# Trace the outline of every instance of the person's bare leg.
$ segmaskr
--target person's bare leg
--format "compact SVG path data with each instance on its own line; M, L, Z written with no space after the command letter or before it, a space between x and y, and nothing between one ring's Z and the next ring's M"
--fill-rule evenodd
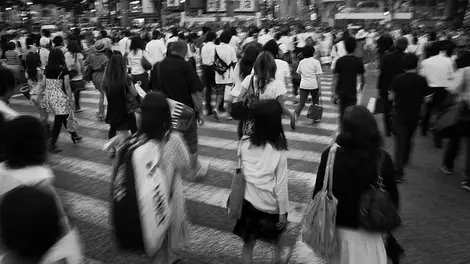
M253 241L245 241L243 245L242 252L242 264L252 264L252 262L253 250L256 242L255 240Z

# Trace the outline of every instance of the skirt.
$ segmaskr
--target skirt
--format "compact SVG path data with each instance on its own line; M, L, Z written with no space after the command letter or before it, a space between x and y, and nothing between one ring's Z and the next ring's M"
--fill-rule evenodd
M379 233L370 233L363 230L357 230L341 228L338 228L339 248L339 254L326 262L329 264L387 264L387 257L382 235Z
M279 221L279 214L270 214L259 210L254 207L251 203L244 199L242 207L242 211L240 219L238 219L234 228L233 233L241 238L245 241L254 241L260 239L271 242L277 241L281 234L285 231L285 227L281 230L277 229L276 225Z

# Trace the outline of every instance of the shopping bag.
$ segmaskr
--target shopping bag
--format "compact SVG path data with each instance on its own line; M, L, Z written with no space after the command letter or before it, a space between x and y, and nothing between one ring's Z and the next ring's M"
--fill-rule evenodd
M322 190L315 195L314 199L310 201L304 222L302 234L302 241L308 245L315 253L322 257L326 258L330 257L338 251L338 240L336 230L336 217L338 200L334 197L332 192L333 176L333 170L335 155L338 145L334 144L330 149L327 162L323 183Z
M441 137L446 138L451 135L452 135L455 127L458 123L462 107L460 103L456 103L451 106L438 113L434 122L433 126L434 126L433 130L441 136Z
M314 120L321 120L323 112L323 107L320 105L316 104L312 104L309 108L307 114L307 118Z
M74 133L72 132L77 132L79 129L79 124L78 120L75 116L75 115L73 111L70 111L69 117L67 119L67 129L68 131Z
M242 142L246 141L246 137L239 142L238 147L237 153L238 161L238 165L236 169L234 177L232 179L231 192L227 201L227 206L228 212L230 219L234 220L238 220L241 216L242 208L244 199L245 189L246 182L245 181L242 166L241 152L241 148Z

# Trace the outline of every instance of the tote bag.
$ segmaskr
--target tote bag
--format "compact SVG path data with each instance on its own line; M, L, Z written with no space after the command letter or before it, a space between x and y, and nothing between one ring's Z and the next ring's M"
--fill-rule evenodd
M245 189L246 182L245 181L242 167L241 150L242 143L248 138L244 138L240 140L238 146L237 155L238 161L238 165L235 171L235 175L232 179L231 192L227 201L227 206L228 212L230 219L234 220L238 220L241 216L242 208L244 199Z
M315 195L314 199L310 202L304 223L302 235L302 241L308 245L314 252L322 257L327 258L331 256L338 251L338 239L336 231L336 217L338 200L334 197L332 192L333 178L333 170L335 157L338 145L334 144L330 149L326 167L322 190Z

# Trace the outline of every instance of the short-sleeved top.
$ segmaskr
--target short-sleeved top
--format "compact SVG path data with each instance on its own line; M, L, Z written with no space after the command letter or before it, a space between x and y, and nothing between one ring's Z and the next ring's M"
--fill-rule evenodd
M415 73L404 73L397 76L394 80L391 85L391 89L395 94L395 108L397 112L398 116L406 124L412 124L418 122L421 110L421 105L428 89L428 84L425 78Z
M155 91L160 91L165 94L169 98L178 101L194 108L194 104L191 95L195 93L203 90L203 86L193 66L192 66L182 58L168 53L164 60L155 65L153 70L151 72L151 76L150 80L151 84L151 89Z
M290 78L291 77L290 73L290 69L289 65L286 61L278 59L275 59L275 62L277 67L275 79L285 83L286 78Z
M300 89L312 90L320 88L319 87L317 77L318 74L322 74L322 68L320 62L312 57L301 60L297 69L297 72L301 77Z
M347 97L352 99L356 99L357 95L357 76L365 73L363 62L354 55L347 55L338 59L333 73L338 75L336 91L339 96Z
M264 91L265 92L260 92L259 100L263 100L276 99L280 96L284 95L288 92L284 83L278 80L274 80L267 84L267 85ZM254 78L253 83L255 91L257 91L256 81L257 77L253 77L253 75L250 75L246 77L242 83L242 88L247 90L249 89L252 78Z

